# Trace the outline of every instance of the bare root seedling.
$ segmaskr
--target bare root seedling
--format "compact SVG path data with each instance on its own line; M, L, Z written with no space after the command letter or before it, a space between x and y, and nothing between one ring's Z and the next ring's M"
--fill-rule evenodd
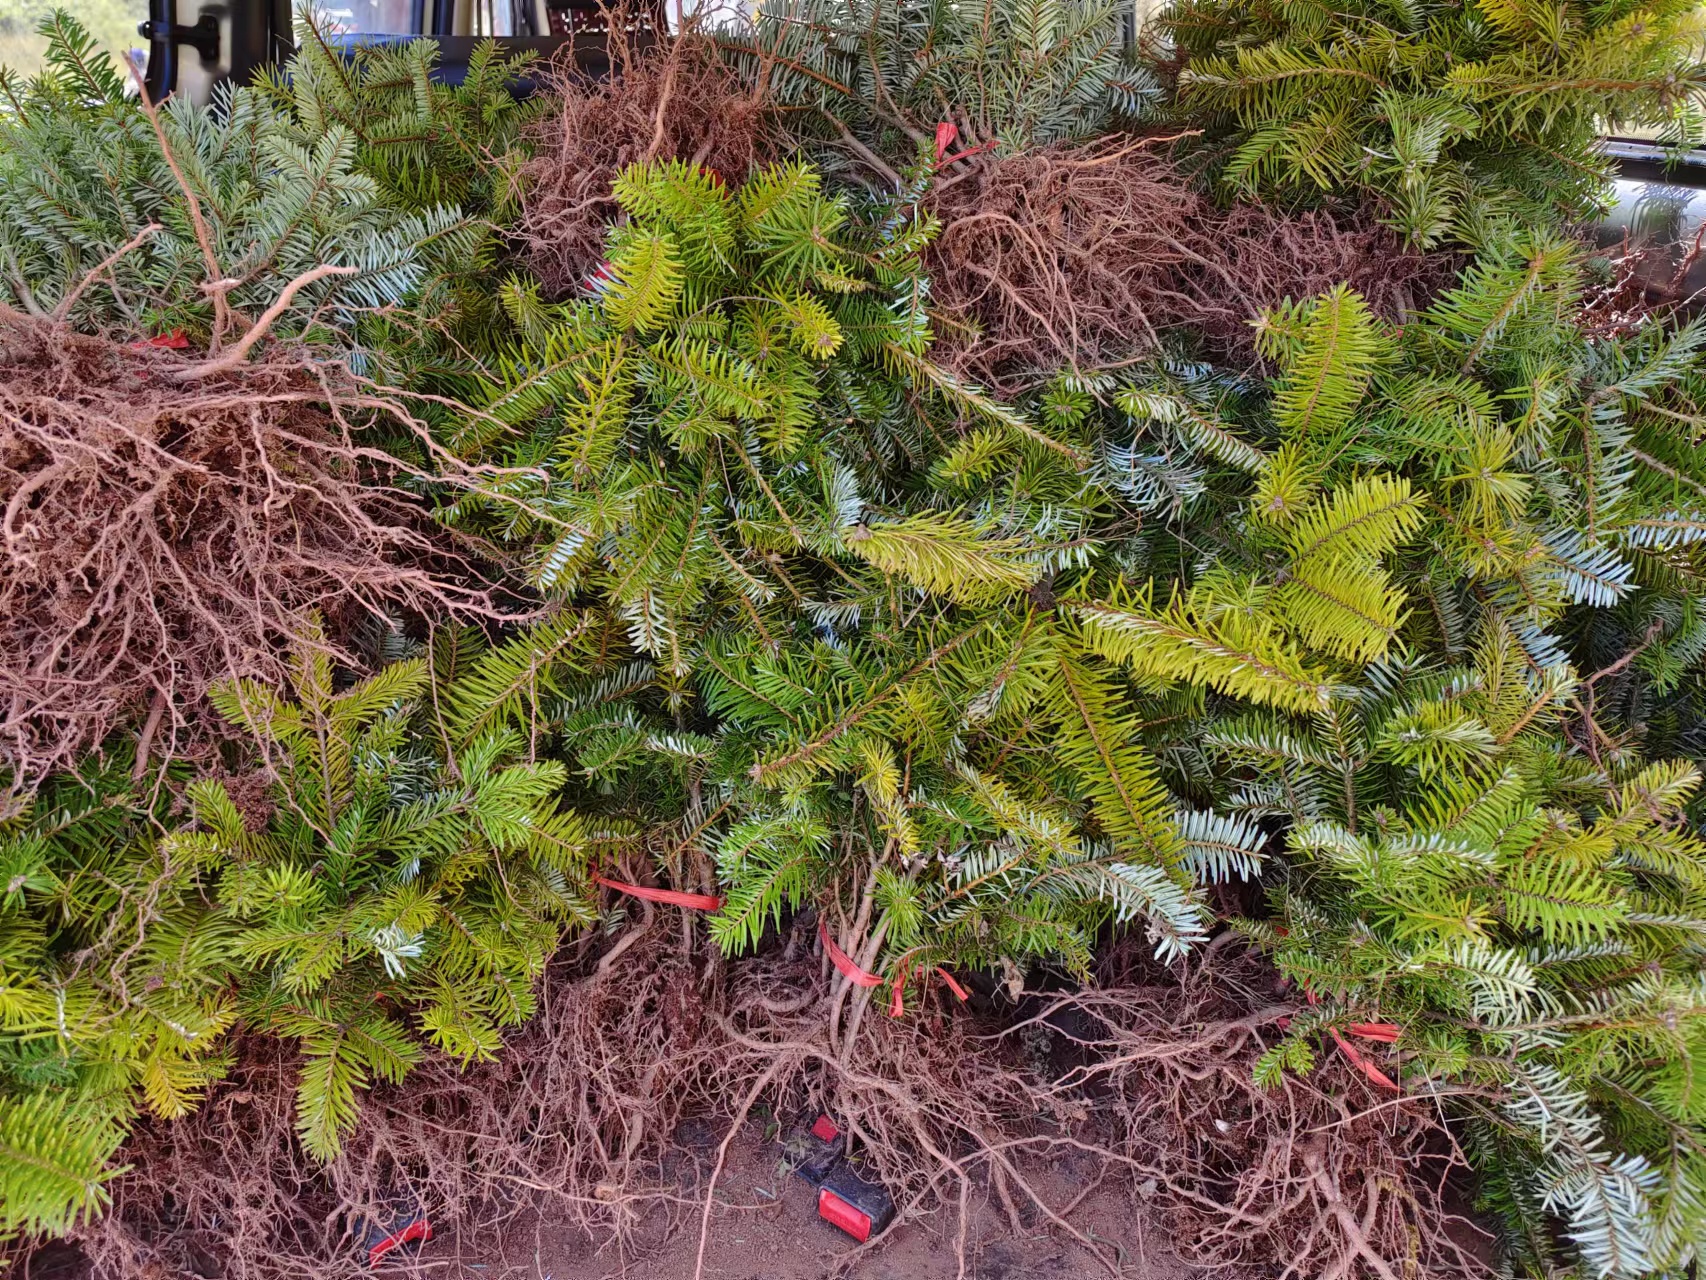
M485 587L409 492L400 464L362 440L356 424L379 416L405 431L416 425L404 409L332 366L275 354L257 363L242 363L253 344L237 344L213 363L70 331L56 321L6 310L0 314L0 604L9 622L0 643L0 761L14 789L69 763L135 715L140 718L138 769L185 746L191 714L210 683L235 676L280 677L286 641L305 607L357 616L388 605L452 613L491 612Z
M561 296L577 290L602 256L609 225L620 214L611 192L613 180L629 164L679 159L711 169L733 187L770 151L762 108L722 63L710 41L691 33L647 49L632 48L614 35L628 27L619 6L609 18L613 74L593 83L570 68L557 68L553 86L559 95L557 110L533 128L535 156L525 169L526 191L519 231L525 242L530 266L551 293Z

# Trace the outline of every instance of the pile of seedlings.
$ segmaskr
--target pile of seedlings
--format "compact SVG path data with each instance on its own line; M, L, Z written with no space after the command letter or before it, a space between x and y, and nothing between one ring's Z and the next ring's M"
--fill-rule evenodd
M21 1262L68 1243L101 1276L335 1277L368 1272L375 1223L432 1219L423 1265L468 1262L541 1213L631 1252L685 1232L700 1274L727 1212L730 1153L761 1117L827 1116L899 1211L861 1249L934 1217L965 1275L976 1207L1074 1242L1116 1277L1124 1262L1080 1217L1094 1190L1126 1195L1187 1263L1235 1276L1673 1275L1706 1250L1706 1118L1696 1086L1706 1043L1706 848L1700 840L1706 645L1706 328L1589 248L1579 222L1606 193L1592 122L1654 112L1685 129L1700 107L1680 0L1618 10L1482 1L1436 22L1382 7L1335 16L1190 0L1134 44L1112 3L914 7L889 0L771 0L741 26L626 44L615 14L608 80L550 67L526 104L508 91L525 64L482 49L456 87L435 83L429 42L343 55L314 28L287 73L202 106L135 96L72 18L52 18L48 72L5 87L0 143L0 657L0 1246ZM1049 1169L1090 1171L1063 1197Z

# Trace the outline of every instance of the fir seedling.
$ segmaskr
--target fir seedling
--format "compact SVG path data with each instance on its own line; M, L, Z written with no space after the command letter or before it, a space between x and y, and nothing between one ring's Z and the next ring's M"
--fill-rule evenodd
M1675 146L1698 138L1706 72L1699 63L1699 10L1686 0L1604 6L1524 0L1483 0L1446 7L1271 5L1261 0L1181 0L1163 22L1188 59L1180 79L1180 106L1225 140L1221 181L1234 192L1282 198L1372 196L1408 243L1425 246L1455 240L1484 245L1511 223L1545 228L1584 217L1604 206L1610 175L1596 141L1622 124L1658 128Z

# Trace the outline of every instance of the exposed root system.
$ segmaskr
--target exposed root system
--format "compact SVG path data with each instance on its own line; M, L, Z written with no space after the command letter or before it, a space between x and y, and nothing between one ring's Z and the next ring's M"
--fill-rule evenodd
M550 292L560 296L578 288L602 254L608 227L620 214L611 194L612 181L628 164L677 159L712 168L732 185L740 182L767 151L763 109L726 69L708 40L688 35L642 51L626 50L613 39L611 76L592 82L570 70L559 70L554 87L559 95L557 111L536 125L532 138L537 154L525 169L526 189L518 231L526 243L529 264ZM619 15L609 23L613 31L625 29Z
M1306 298L1344 281L1361 291L1378 313L1395 318L1420 305L1448 278L1449 261L1402 252L1397 237L1366 218L1348 221L1325 213L1284 213L1248 203L1219 209L1162 153L1164 141L1118 136L994 158L979 157L949 168L931 193L930 205L943 227L928 257L934 293L946 316L938 356L988 386L1008 391L1062 367L1090 373L1153 350L1170 330L1190 329L1222 356L1253 360L1251 320L1284 298Z
M360 445L343 413L401 413L349 383L334 385L337 370L282 363L196 367L175 353L78 335L53 322L0 311L0 614L8 620L0 640L0 772L17 788L91 747L133 714L142 724L138 765L180 746L187 713L211 682L235 675L277 676L282 646L301 608L367 610L384 603L462 610L483 599L476 587L458 585L431 568L444 549L411 497L388 485L392 460Z
M1433 1097L1401 1097L1375 1088L1342 1056L1327 1046L1317 1069L1304 1078L1288 1073L1272 1091L1255 1086L1252 1068L1295 1005L1274 995L1273 972L1254 957L1236 954L1210 958L1181 981L1078 992L1057 998L1005 1035L1023 1035L1028 1026L1047 1026L1078 1061L1051 1084L1049 1094L1090 1097L1113 1130L1109 1143L1163 1216L1176 1252L1218 1274L1300 1277L1490 1277L1487 1233L1448 1210L1447 1181L1468 1171Z
M1180 979L1163 974L1151 985L1035 999L1018 1022L933 1002L903 1018L867 1017L850 1050L833 1048L826 1017L832 991L798 928L786 952L726 967L701 948L687 948L676 911L649 910L614 948L567 957L543 994L540 1013L495 1062L464 1073L441 1061L418 1068L404 1089L375 1093L345 1154L322 1170L293 1141L289 1056L264 1041L190 1121L145 1124L132 1141L110 1214L79 1232L77 1240L102 1277L197 1273L237 1280L339 1280L362 1273L351 1224L416 1197L438 1223L456 1227L432 1246L434 1259L487 1257L519 1216L543 1213L613 1239L665 1221L699 1241L702 1261L729 1142L759 1103L782 1115L809 1105L833 1113L896 1197L902 1221L937 1212L963 1258L973 1197L999 1203L1017 1230L1043 1223L1081 1243L1117 1276L1120 1260L1073 1224L1073 1210L1097 1185L1122 1185L1171 1224L1176 1247L1227 1276L1306 1276L1481 1276L1488 1271L1450 1232L1438 1185L1456 1158L1429 1102L1377 1098L1352 1070L1329 1057L1312 1077L1264 1094L1249 1079L1263 1036L1290 1006L1271 998L1272 974L1243 956ZM1093 1173L1069 1202L1039 1194L1025 1171L1064 1157ZM724 1136L713 1151L684 1149L674 1135L708 1118Z

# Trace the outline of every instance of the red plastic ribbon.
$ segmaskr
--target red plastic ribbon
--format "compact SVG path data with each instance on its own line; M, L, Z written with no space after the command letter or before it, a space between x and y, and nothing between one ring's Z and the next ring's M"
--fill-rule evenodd
M725 900L718 896L647 887L619 881L595 874L592 878L598 884L624 894L648 901L709 912L719 910Z
M982 144L963 150L938 162L940 167L945 167L974 156L994 149L996 141L988 141Z
M1396 1093L1401 1091L1397 1083L1380 1070L1370 1059L1341 1035L1337 1029L1329 1028L1329 1032L1337 1045L1351 1063L1356 1067L1372 1082Z
M189 342L187 336L180 330L173 330L168 333L131 343L132 349L161 348L179 350L188 348Z
M962 1003L969 999L968 993L953 977L945 968L938 966L936 972Z
M848 979L861 987L872 988L882 985L883 979L879 976L865 971L835 943L829 934L825 920L820 915L819 924L819 936L825 951L837 969Z
M370 1249L368 1256L368 1267L374 1267L389 1253L405 1244L418 1240L431 1241L433 1234L433 1230L428 1220L423 1216L415 1219L399 1230L388 1236Z
M1394 1092L1401 1092L1400 1086L1388 1076L1366 1055L1349 1042L1336 1028L1328 1027L1329 1032L1336 1044L1354 1066L1372 1082ZM1346 1028L1351 1034L1373 1041L1390 1044L1395 1043L1401 1034L1401 1028L1396 1023L1352 1023ZM1303 989L1310 1005L1318 1005L1318 1000L1306 984ZM1290 1018L1280 1018L1277 1023L1283 1031L1289 1026Z
M866 988L874 988L883 984L884 979L863 969L836 944L828 932L826 921L820 915L819 924L819 936L826 953L838 971L857 985ZM897 1019L904 1014L903 993L909 970L923 968L907 964L910 951L899 962L892 985L889 1015ZM942 967L938 965L935 970L962 1003L969 998L968 992Z
M958 137L958 130L956 125L948 120L938 124L935 133L935 159L938 165L949 148Z
M903 967L898 973L894 981L889 1013L891 1017L900 1018L904 1013L903 991L908 971ZM962 1002L970 998L968 994L944 967L936 966L935 971Z
M957 126L951 122L943 122L937 125L935 136L935 164L938 169L993 149L996 145L996 141L989 141L961 151L950 156L947 152L960 135Z

